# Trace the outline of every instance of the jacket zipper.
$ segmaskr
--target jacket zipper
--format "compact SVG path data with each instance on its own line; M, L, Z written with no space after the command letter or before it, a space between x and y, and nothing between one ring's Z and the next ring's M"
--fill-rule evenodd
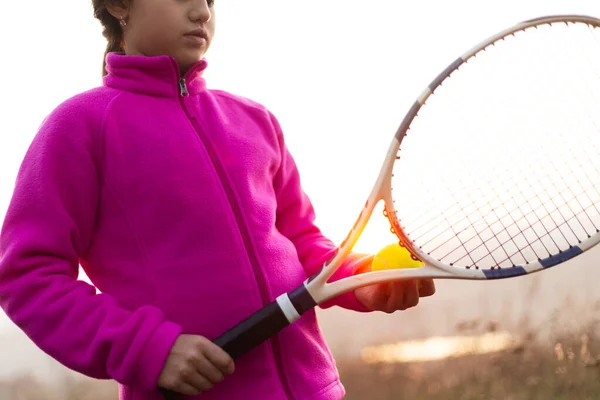
M179 81L180 99L181 104L185 111L184 103L183 105L182 97L185 97L189 95L189 92L188 92L185 78L181 78ZM189 119L189 116L186 110L185 112Z
M259 288L260 295L263 306L269 304L269 299L267 295L266 283L259 267L259 263L250 240L250 236L241 215L241 210L232 190L221 163L218 160L212 148L199 132L204 131L199 128L196 119L189 114L183 102L183 97L189 96L184 77L180 81L180 91L181 95L180 100L183 109L186 115L191 122L199 137L207 151L214 167L225 191L235 217L238 226L256 278Z
M267 290L264 277L260 269L258 259L251 242L249 232L243 219L241 210L239 204L236 199L223 167L216 156L210 144L204 139L202 134L200 134L203 130L199 129L198 123L195 118L191 116L185 106L183 98L189 95L185 78L180 78L179 83L180 95L179 97L181 106L188 119L189 119L202 143L207 151L219 179L225 191L232 210L253 270L258 287L261 300L263 306L267 305L270 301L267 295ZM294 399L288 381L283 373L283 362L281 352L280 343L277 337L271 338L273 351L278 374L284 390L288 399Z

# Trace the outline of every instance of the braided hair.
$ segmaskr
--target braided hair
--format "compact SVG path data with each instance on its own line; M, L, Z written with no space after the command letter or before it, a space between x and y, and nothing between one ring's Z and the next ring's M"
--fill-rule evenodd
M106 55L110 52L121 52L124 50L123 45L123 31L119 20L112 15L110 13L107 6L111 0L92 0L92 2L94 13L94 17L99 20L103 28L103 35L107 41L107 45L103 60L102 73L103 76L107 75L106 66Z

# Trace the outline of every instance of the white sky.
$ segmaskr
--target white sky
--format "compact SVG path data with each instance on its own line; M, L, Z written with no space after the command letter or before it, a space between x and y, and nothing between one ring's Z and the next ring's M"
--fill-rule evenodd
M317 210L319 223L324 232L339 244L353 223L370 190L389 142L408 107L437 73L466 50L486 37L519 21L544 15L564 13L600 16L600 2L595 0L511 0L496 2L466 0L409 2L396 0L322 0L318 2L275 0L217 0L217 37L207 57L210 63L206 76L209 85L251 98L268 106L279 119L284 129L288 144L298 163L305 189L310 195ZM2 49L0 68L0 222L4 216L18 168L25 151L43 118L62 101L75 94L100 84L101 60L105 45L100 26L92 17L91 0L29 1L3 1L0 5L0 34ZM385 225L383 218L375 215L376 220ZM367 245L366 251L377 250Z

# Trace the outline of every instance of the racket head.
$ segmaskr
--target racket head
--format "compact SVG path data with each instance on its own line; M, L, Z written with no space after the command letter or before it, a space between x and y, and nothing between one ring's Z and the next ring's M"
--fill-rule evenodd
M589 16L557 15L526 21L499 33L482 42L450 64L423 92L406 115L395 135L382 170L388 185L379 182L376 188L385 205L385 213L398 240L416 258L454 277L477 279L505 278L533 272L565 262L599 243L600 220L600 147L600 20ZM387 272L391 274L407 275L405 270Z

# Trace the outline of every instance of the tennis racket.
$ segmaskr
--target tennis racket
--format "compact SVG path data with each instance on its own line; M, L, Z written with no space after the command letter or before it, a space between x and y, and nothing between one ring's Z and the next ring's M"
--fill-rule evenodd
M516 277L542 270L564 263L596 245L600 239L600 20L589 16L559 15L525 21L488 38L454 61L431 82L407 113L394 136L373 189L354 225L332 259L315 275L223 334L214 341L234 358L239 357L298 319L304 312L333 297L366 285L397 280L421 278L487 280ZM420 268L383 270L356 275L333 282L327 282L350 253L367 224L375 208L382 201L392 232L413 257L424 263Z

